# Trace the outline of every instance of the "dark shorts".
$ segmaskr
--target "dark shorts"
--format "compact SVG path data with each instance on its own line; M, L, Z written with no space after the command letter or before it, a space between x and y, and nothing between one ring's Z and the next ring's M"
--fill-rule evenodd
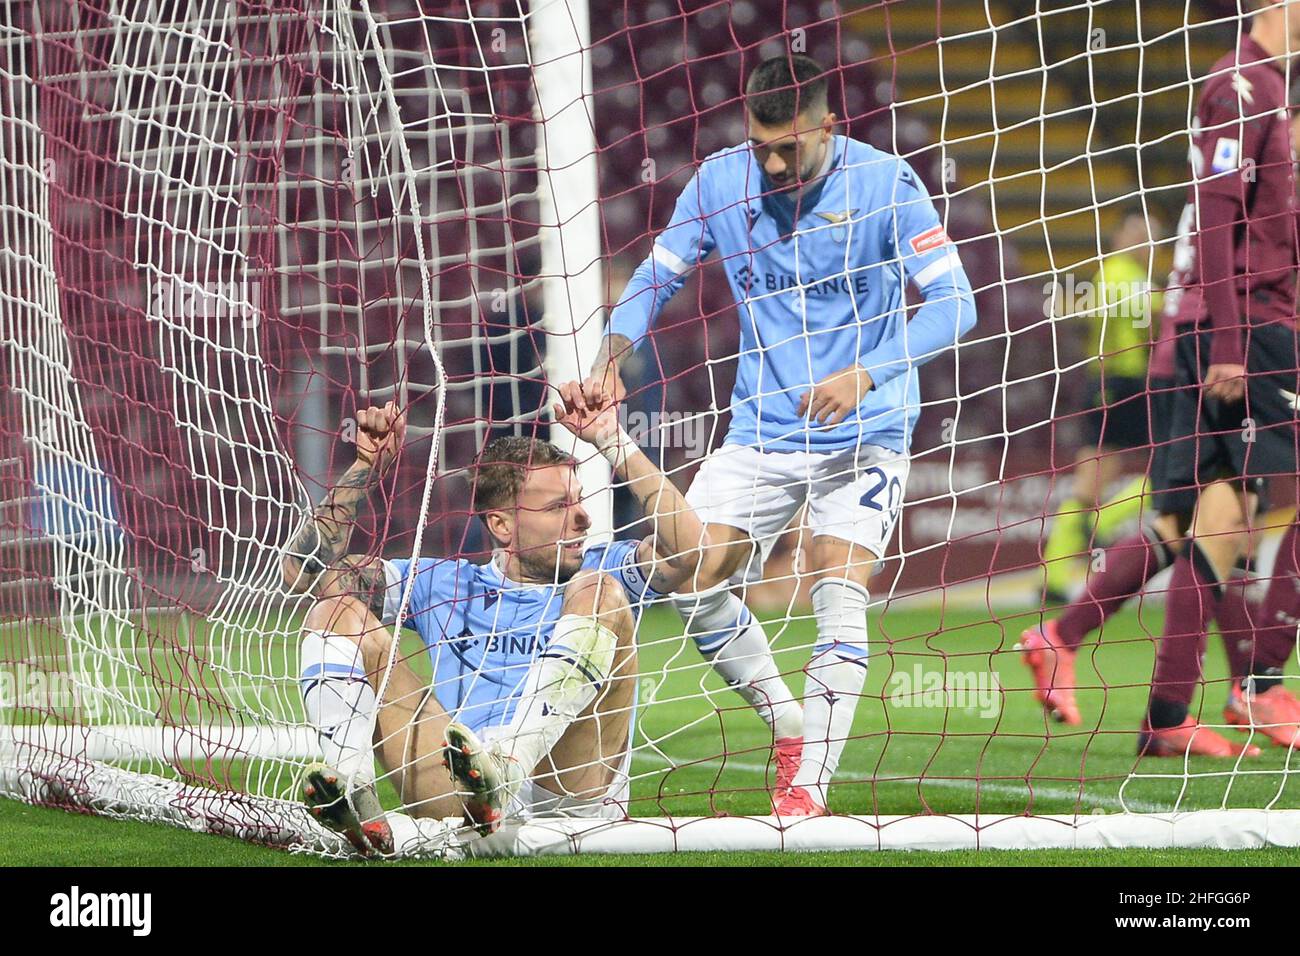
M1104 390L1100 379L1090 381L1090 409L1085 424L1085 439L1089 445L1115 449L1145 448L1150 441L1147 400L1147 383L1144 377L1126 377L1107 375Z
M1161 376L1151 378L1148 397L1150 417L1150 432L1152 447L1148 472L1152 494L1169 491L1171 487L1168 482L1169 427L1172 415L1175 379Z
M1199 385L1209 364L1210 333L1182 333L1176 342L1176 374L1165 409L1153 399L1153 410L1161 421L1152 428L1165 438L1158 468L1153 460L1154 505L1161 513L1191 513L1199 490L1216 479L1241 478L1256 492L1269 476L1293 476L1297 470L1297 406L1300 402L1300 362L1297 358L1296 330L1281 324L1257 325L1250 330L1247 359L1247 393L1244 402L1226 404L1204 396Z

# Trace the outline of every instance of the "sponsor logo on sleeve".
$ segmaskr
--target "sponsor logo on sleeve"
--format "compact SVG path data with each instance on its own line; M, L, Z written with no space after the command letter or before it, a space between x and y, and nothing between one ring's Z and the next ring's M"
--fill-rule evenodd
M944 228L940 225L918 234L911 239L910 244L914 254L920 255L948 244L949 239Z

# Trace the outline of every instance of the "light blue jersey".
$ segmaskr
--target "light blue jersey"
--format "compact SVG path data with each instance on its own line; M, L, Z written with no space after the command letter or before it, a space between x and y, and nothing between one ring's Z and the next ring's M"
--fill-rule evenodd
M920 406L916 367L955 344L976 322L971 286L923 184L903 159L852 139L835 136L826 174L806 187L798 202L774 192L746 144L708 156L678 199L673 217L629 282L610 319L608 332L640 342L670 297L683 286L688 272L716 250L724 263L741 322L741 343L728 443L754 446L766 451L836 451L866 443L905 452ZM868 369L875 385L852 415L835 427L812 425L797 413L801 398L815 382L856 362ZM907 321L903 293L909 277L927 300Z
M476 731L510 722L529 668L545 650L561 613L564 585L527 585L505 578L495 564L476 565L464 559L419 558L405 624L418 632L431 658L435 696L446 711ZM604 570L622 583L635 616L647 602L659 599L636 560L637 540L628 540L590 548L584 553L583 568ZM384 617L389 624L395 617L411 567L411 560L384 561L387 584Z

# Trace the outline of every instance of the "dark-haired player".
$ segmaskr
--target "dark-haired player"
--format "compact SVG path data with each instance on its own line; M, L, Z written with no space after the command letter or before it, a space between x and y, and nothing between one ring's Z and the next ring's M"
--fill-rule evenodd
M954 345L975 322L974 298L957 253L923 184L906 160L835 132L826 72L810 57L784 54L758 64L746 82L747 141L706 157L680 195L670 221L622 293L586 388L619 391L617 368L643 340L668 299L683 287L688 274L712 253L721 258L738 310L741 343L727 439L704 461L686 497L706 524L710 543L699 577L673 599L698 647L722 677L751 703L773 730L777 760L775 811L789 816L822 815L865 679L870 576L888 544L903 503L912 430L919 413L918 366ZM755 580L778 538L805 507L817 638L806 669L802 714L775 668L763 629L729 587ZM903 294L910 281L923 299L910 318Z

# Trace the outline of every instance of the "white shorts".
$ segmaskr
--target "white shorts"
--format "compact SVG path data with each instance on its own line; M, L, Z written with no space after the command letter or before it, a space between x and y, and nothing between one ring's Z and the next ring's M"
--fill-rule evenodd
M747 445L725 444L705 459L685 497L704 522L723 524L743 530L758 544L761 553L731 578L732 585L760 581L763 567L778 539L802 507L807 504L806 528L812 536L831 536L847 540L880 557L885 552L901 510L910 463L907 455L869 444L837 452L764 452Z
M623 756L616 775L605 793L591 797L581 798L556 794L539 786L531 779L525 780L505 814L509 817L524 820L549 817L568 817L619 820L626 818L630 793L630 775L631 755L630 748ZM509 725L500 725L482 729L479 738L488 744L512 729Z

